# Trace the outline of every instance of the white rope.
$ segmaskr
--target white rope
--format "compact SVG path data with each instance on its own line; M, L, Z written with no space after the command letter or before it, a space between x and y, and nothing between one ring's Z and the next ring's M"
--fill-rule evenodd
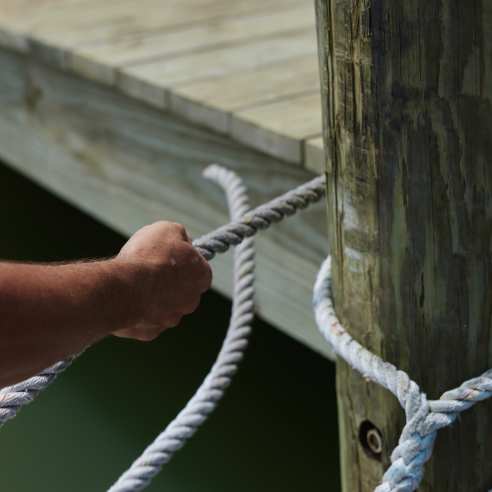
M215 363L200 387L184 408L178 415L107 492L136 492L145 488L164 465L170 461L175 452L182 448L218 405L238 368L247 346L254 314L254 243L252 238L247 238L235 250L233 306L228 331ZM250 210L246 190L241 181L234 173L216 165L206 168L204 175L222 186L225 190L232 220L239 220Z
M0 392L0 425L2 425L16 416L19 410L24 406L30 403L50 384L55 380L58 375L71 365L75 357L71 357L57 363L34 376L21 382L1 389Z
M322 265L314 287L313 302L317 324L321 333L332 347L335 353L341 357L353 368L367 378L391 391L398 399L405 411L406 424L402 432L397 446L391 456L391 465L384 475L381 484L376 488L376 492L412 492L417 489L423 477L424 465L431 456L437 431L452 424L459 414L479 402L492 397L492 368L479 377L467 381L458 388L444 393L439 400L429 401L416 383L410 379L407 373L398 369L366 349L350 336L341 324L335 313L332 297L331 282L331 259L327 258Z

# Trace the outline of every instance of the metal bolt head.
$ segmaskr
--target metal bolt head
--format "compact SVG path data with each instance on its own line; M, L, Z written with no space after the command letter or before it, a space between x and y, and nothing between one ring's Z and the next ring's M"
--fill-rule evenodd
M364 420L359 427L359 441L366 454L372 459L381 460L382 455L384 447L382 435L380 431L372 422L368 420Z

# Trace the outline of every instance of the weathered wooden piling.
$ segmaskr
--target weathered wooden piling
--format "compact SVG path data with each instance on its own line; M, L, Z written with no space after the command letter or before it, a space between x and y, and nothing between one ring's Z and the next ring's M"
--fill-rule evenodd
M317 19L324 116L324 143L327 151L328 197L330 247L334 256L334 293L337 312L352 335L362 344L409 373L432 399L492 366L492 2L482 0L317 0ZM374 384L369 383L340 361L338 365L338 401L340 426L343 490L347 492L367 492L375 488L386 468L404 422L404 415L395 398ZM420 491L438 492L486 491L492 488L492 405L489 401L468 412L455 426L440 433Z

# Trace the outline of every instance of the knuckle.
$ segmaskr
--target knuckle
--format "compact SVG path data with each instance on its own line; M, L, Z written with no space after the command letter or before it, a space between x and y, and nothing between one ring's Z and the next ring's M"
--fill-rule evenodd
M185 261L192 263L196 263L196 255L197 253L195 249L190 243L186 242L181 244L181 250Z
M211 267L209 263L205 261L205 282L208 289L211 286L213 278L213 272Z
M198 297L190 300L183 306L183 310L184 314L190 314L192 313L199 307L200 303L200 297Z
M168 228L172 223L164 220L160 220L153 223L146 227L151 227L164 230Z
M143 330L138 334L137 339L144 342L149 342L154 340L158 337L160 333L160 329L156 328L151 328L153 329L149 329Z
M148 342L153 340L157 338L161 332L160 327L156 324L152 322L148 321L142 321L134 327L129 330L128 337L143 342Z
M141 342L150 342L156 339L158 335L150 334L140 334L136 339Z
M198 275L198 286L201 291L207 290L211 287L213 276L212 270L209 264L203 259L201 266L200 271Z
M174 311L170 313L166 313L165 317L164 315L161 323L162 329L166 329L171 328L177 326L180 322L182 318L183 314L182 312ZM175 309L180 309L177 307L175 307Z
M181 224L176 222L160 220L153 223L145 227L154 228L156 232L158 232L167 234L171 233L181 237L187 237L185 227Z
M182 314L178 313L174 314L169 318L170 323L170 327L172 327L176 326L180 323L182 318Z
M187 235L185 227L182 224L173 222L171 223L170 224L170 228L178 235L183 238L187 239Z
M124 330L119 330L113 333L114 336L121 338L132 338L133 336L132 330L130 329L122 329Z

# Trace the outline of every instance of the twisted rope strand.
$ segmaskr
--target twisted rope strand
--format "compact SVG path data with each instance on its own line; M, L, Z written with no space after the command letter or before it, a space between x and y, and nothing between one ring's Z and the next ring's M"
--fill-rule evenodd
M75 356L62 361L58 362L34 376L21 382L4 388L0 390L0 426L14 418L22 407L32 402L47 386L53 382L60 373L70 366L75 358Z
M215 409L237 370L248 344L248 340L254 315L254 273L255 259L254 242L252 238L247 238L235 249L234 266L234 287L232 311L228 330L220 352L212 368L202 384L184 408L177 416L107 492L136 492L145 488L166 463L170 461L175 452L182 448L205 420ZM210 165L204 172L205 177L217 183L224 188L232 220L238 221L250 210L247 193L241 179L232 172L217 165Z
M238 245L247 237L251 237L261 230L269 228L272 224L277 223L314 203L318 202L325 195L325 176L320 176L282 195L244 215L242 219L231 222L196 240L193 244L207 260L211 260L217 253L225 252L232 246Z
M391 456L391 465L383 476L382 483L376 488L376 492L412 492L417 489L422 479L425 465L431 455L438 430L452 424L459 414L480 401L492 397L492 369L487 371L479 377L467 381L458 388L445 392L438 401L429 401L416 383L404 372L364 348L347 333L336 316L332 300L331 281L331 259L327 258L321 267L314 288L313 303L316 319L320 332L332 347L335 352L365 377L391 391L398 399L405 411L406 421L397 446Z
M239 245L245 238L253 236L260 230L266 229L273 224L318 201L325 195L325 182L324 177L318 177L260 206L248 213L241 219L237 218L230 223L196 240L192 243L206 259L210 261L218 253L227 251L231 245ZM16 416L21 408L32 401L55 380L57 376L69 366L77 356L74 356L51 366L40 373L17 384L6 387L0 390L0 426Z

